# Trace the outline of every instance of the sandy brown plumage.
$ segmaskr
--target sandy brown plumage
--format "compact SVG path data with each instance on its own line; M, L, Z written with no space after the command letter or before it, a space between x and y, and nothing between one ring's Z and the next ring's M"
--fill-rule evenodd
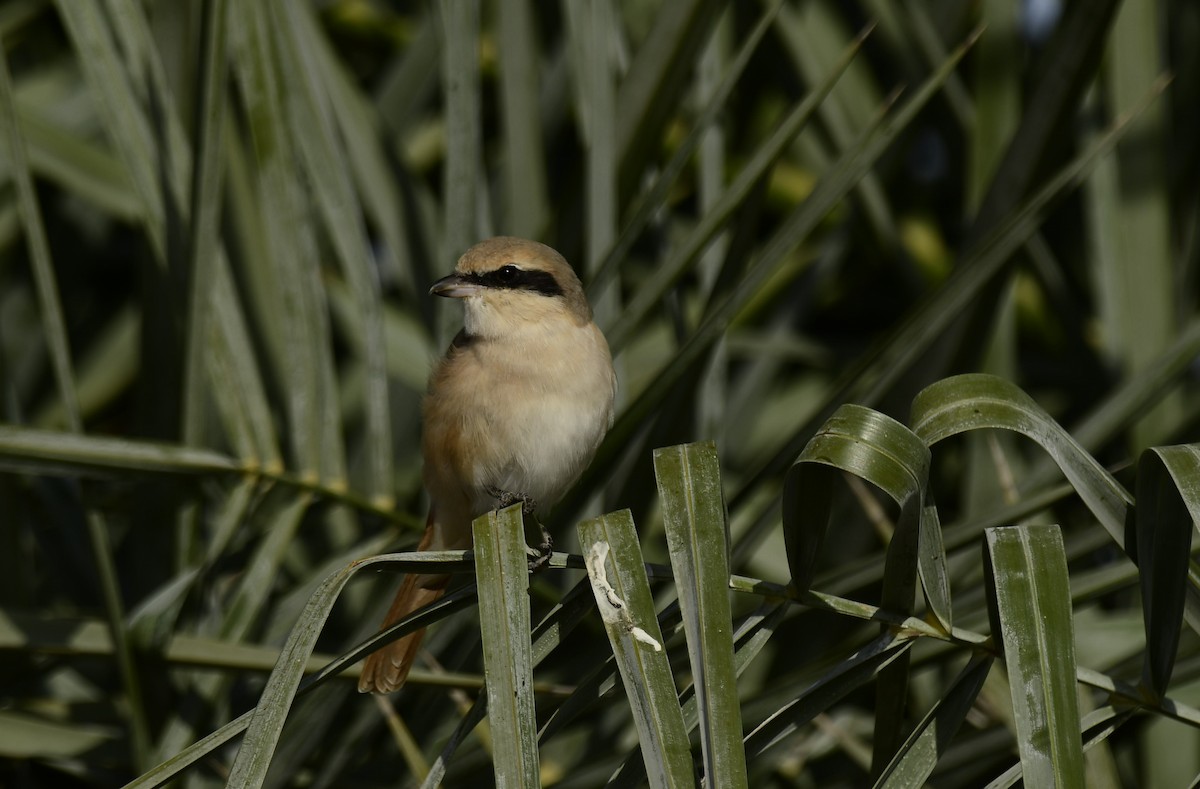
M616 384L607 343L594 321L580 281L563 257L544 244L502 236L479 243L460 258L453 274L434 284L431 293L465 301L464 328L433 371L423 406L423 481L432 503L421 550L457 550L471 547L471 520L494 507L496 490L528 498L542 510L556 502L586 467L611 423ZM402 685L415 658L423 632L416 632L368 656L358 685L361 691L388 692ZM384 628L443 595L448 576L413 574L406 579L384 622Z

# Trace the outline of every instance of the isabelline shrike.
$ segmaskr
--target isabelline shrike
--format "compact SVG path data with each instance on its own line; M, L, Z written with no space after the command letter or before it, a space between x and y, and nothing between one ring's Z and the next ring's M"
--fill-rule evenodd
M464 326L432 373L423 406L423 481L432 504L419 550L459 550L471 547L471 520L499 505L521 500L530 508L551 506L583 472L612 422L616 380L607 341L595 323L579 279L561 254L541 243L501 236L475 245L460 258L453 274L434 283L431 294L464 300ZM366 659L358 688L364 692L390 692L402 686L411 668L424 632L418 631L377 650ZM443 596L448 575L409 574L382 624L385 628Z

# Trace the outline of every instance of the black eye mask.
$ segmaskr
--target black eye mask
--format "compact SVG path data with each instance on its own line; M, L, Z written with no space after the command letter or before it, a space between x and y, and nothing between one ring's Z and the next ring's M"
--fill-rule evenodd
M551 297L563 295L563 290L553 275L546 271L521 269L511 263L493 271L463 275L462 279L487 287L527 290Z

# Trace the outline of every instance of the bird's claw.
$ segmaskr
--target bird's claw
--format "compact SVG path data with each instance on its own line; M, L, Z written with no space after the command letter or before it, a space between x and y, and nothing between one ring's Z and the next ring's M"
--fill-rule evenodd
M494 498L498 509L504 509L519 502L522 504L522 511L525 516L533 516L537 508L536 501L526 494L507 491L495 486L488 486L486 490L488 495ZM553 541L551 536L542 524L535 519L541 534L541 543L535 548L529 548L530 557L528 564L530 572L537 572L548 566L553 550Z
M537 507L536 500L524 493L516 493L504 490L494 486L488 486L486 489L488 495L495 499L497 504L497 509L504 509L518 502L522 503L522 511L524 515L532 515L535 511Z
M546 529L539 522L542 542L535 548L530 549L530 557L528 562L529 572L537 572L543 570L548 566L553 550L553 539Z

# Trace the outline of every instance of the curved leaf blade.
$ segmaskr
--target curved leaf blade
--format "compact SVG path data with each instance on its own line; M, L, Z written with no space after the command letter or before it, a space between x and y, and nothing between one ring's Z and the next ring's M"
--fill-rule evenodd
M1136 557L1139 566L1147 649L1144 666L1144 682L1158 698L1165 693L1173 670L1186 604L1195 622L1200 620L1196 583L1189 584L1189 558L1195 524L1200 524L1200 445L1151 448L1139 458L1136 488L1137 504L1135 509Z
M1130 495L1103 466L1090 455L1039 405L1016 385L997 377L984 374L967 374L951 377L935 383L920 392L914 400L911 420L912 430L930 446L952 435L981 428L997 428L1015 431L1035 441L1053 458L1085 503L1118 545L1125 547L1125 513L1133 501Z

